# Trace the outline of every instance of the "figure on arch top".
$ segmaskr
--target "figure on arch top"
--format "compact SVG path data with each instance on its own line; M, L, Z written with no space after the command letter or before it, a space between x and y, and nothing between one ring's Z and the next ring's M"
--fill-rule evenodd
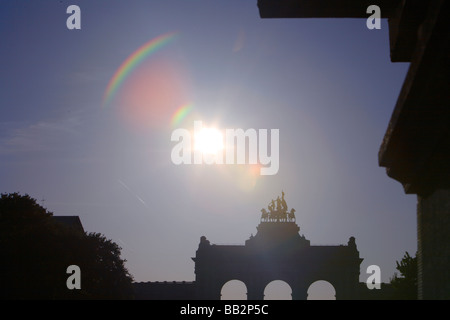
M290 212L288 212L288 208L287 203L285 199L285 194L283 190L281 200L279 195L276 200L271 200L268 206L268 211L264 208L260 211L262 212L261 217L261 222L295 222L295 209L292 208ZM274 206L276 201L276 207Z

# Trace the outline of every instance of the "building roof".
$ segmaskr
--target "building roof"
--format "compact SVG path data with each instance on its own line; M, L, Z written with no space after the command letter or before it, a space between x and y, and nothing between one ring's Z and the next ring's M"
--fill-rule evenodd
M53 216L53 219L59 223L63 224L69 227L73 228L82 232L84 232L84 229L80 219L79 216Z

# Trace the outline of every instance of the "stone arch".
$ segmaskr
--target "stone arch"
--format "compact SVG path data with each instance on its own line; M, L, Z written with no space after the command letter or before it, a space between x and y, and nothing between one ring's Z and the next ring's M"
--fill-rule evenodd
M334 286L329 281L323 280L317 280L310 284L307 291L307 300L336 300L336 290Z
M270 282L269 282L264 289L264 300L292 300L292 288L286 281L280 280L274 280Z
M237 279L233 279L226 282L222 285L220 293L220 299L223 300L247 300L247 285L242 281Z
M359 279L359 270L362 260L356 247L354 238L350 238L348 245L324 246L311 246L309 240L298 234L300 227L294 222L286 221L262 222L257 226L257 234L246 241L244 245L219 245L211 244L205 237L201 238L196 255L193 259L195 263L196 284L195 288L196 298L201 300L220 299L222 288L227 281L234 280L244 281L247 292L246 296L248 300L281 299L272 297L265 290L267 285L273 280L283 280L289 285L289 289L284 291L282 299L306 300L308 288L314 280L328 280L335 289L331 297L321 297L332 299L354 299L358 297ZM226 299L225 292L223 299Z

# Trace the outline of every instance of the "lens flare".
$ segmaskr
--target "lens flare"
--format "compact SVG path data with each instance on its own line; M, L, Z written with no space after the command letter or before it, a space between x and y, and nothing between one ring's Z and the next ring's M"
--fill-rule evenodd
M192 110L193 108L193 104L184 104L186 105L182 105L173 115L171 119L171 126L174 127L178 126L186 117Z
M218 154L218 152L224 148L223 135L218 129L214 128L202 128L194 137L195 144L194 149L200 151L205 154Z
M117 110L121 119L127 121L134 129L143 128L160 128L167 127L171 120L172 115L180 105L182 105L188 100L189 90L187 85L188 81L185 70L181 64L167 56L159 57L151 59L140 66L126 82L117 98Z
M178 33L174 32L170 32L159 36L151 40L142 46L127 58L117 70L109 82L103 97L103 106L108 105L114 97L118 90L127 78L139 65L141 63L149 56L157 51L175 39Z

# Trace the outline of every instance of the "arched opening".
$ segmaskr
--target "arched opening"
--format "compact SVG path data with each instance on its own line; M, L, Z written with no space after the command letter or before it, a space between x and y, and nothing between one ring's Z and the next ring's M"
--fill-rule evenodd
M223 285L221 291L221 300L247 300L247 288L244 282L243 282L239 280L230 280Z
M274 280L267 285L264 291L264 300L292 300L292 290L290 286L290 285L283 281L279 280Z
M334 287L330 282L322 280L318 280L320 281L316 281L309 286L307 293L308 295L307 300L336 300L336 292Z

